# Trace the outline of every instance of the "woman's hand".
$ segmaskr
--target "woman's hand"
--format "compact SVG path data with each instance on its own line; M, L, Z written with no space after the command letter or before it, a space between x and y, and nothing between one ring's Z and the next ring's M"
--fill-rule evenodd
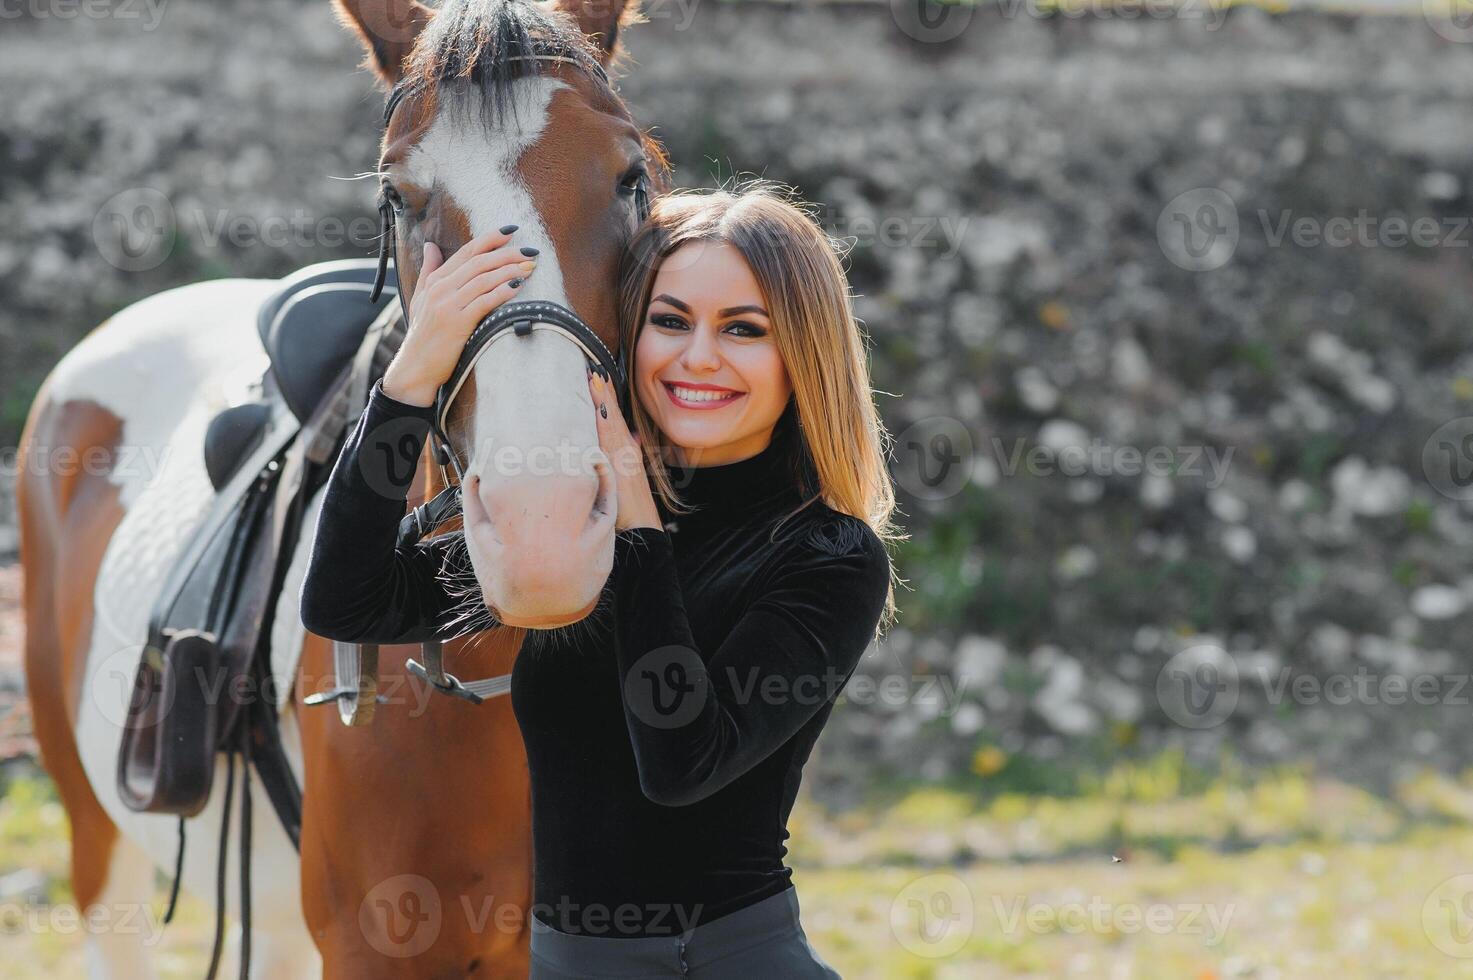
M618 506L615 525L617 530L635 527L663 528L645 469L643 455L637 439L630 432L620 409L617 395L612 386L596 373L590 373L589 382L595 408L595 418L600 446L608 460L616 487Z
M535 266L536 249L516 249L509 244L516 225L510 225L467 242L445 261L436 245L426 241L420 272L409 308L409 322L403 344L385 371L382 388L386 395L405 404L426 407L433 404L439 388L450 377L472 331L488 314L513 297Z

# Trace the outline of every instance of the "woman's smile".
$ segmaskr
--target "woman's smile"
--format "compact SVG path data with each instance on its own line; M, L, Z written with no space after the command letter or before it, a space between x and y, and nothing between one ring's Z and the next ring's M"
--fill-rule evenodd
M745 393L722 386L702 383L661 381L671 402L677 407L697 411L709 411L723 408L733 404L743 397Z

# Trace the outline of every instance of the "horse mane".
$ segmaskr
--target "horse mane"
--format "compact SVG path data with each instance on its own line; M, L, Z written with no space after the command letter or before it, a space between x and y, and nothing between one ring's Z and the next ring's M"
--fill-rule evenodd
M552 8L522 0L447 0L421 33L407 62L400 86L430 92L445 84L472 85L484 95L480 102L486 125L500 125L509 109L514 114L516 101L511 98L512 81L540 73L536 58L563 57L579 63L591 76L608 78L592 42L570 17ZM450 100L464 105L471 100Z

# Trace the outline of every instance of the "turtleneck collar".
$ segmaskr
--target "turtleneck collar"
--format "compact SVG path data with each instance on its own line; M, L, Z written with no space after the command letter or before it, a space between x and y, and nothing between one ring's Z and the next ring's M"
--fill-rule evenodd
M671 464L667 469L676 492L683 501L715 516L739 512L744 513L765 507L801 502L803 495L794 463L797 434L795 418L790 408L780 420L767 447L755 455L739 461L717 465L687 467ZM811 485L817 484L810 476Z

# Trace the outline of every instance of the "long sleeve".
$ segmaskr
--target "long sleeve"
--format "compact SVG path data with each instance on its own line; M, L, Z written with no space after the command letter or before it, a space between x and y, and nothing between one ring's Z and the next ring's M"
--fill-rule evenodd
M845 515L832 515L786 559L716 651L707 657L696 647L681 590L670 535L655 528L631 528L616 537L614 627L619 674L622 679L625 716L643 792L651 801L672 806L688 805L713 794L771 755L839 694L873 637L888 593L889 565L883 544L865 524Z
M327 638L349 642L419 642L444 631L451 604L437 575L450 548L464 548L462 535L445 535L404 548L397 547L397 528L405 513L407 496L433 415L433 409L408 405L383 394L380 382L375 382L363 414L342 448L327 484L301 592L301 619L309 631Z

